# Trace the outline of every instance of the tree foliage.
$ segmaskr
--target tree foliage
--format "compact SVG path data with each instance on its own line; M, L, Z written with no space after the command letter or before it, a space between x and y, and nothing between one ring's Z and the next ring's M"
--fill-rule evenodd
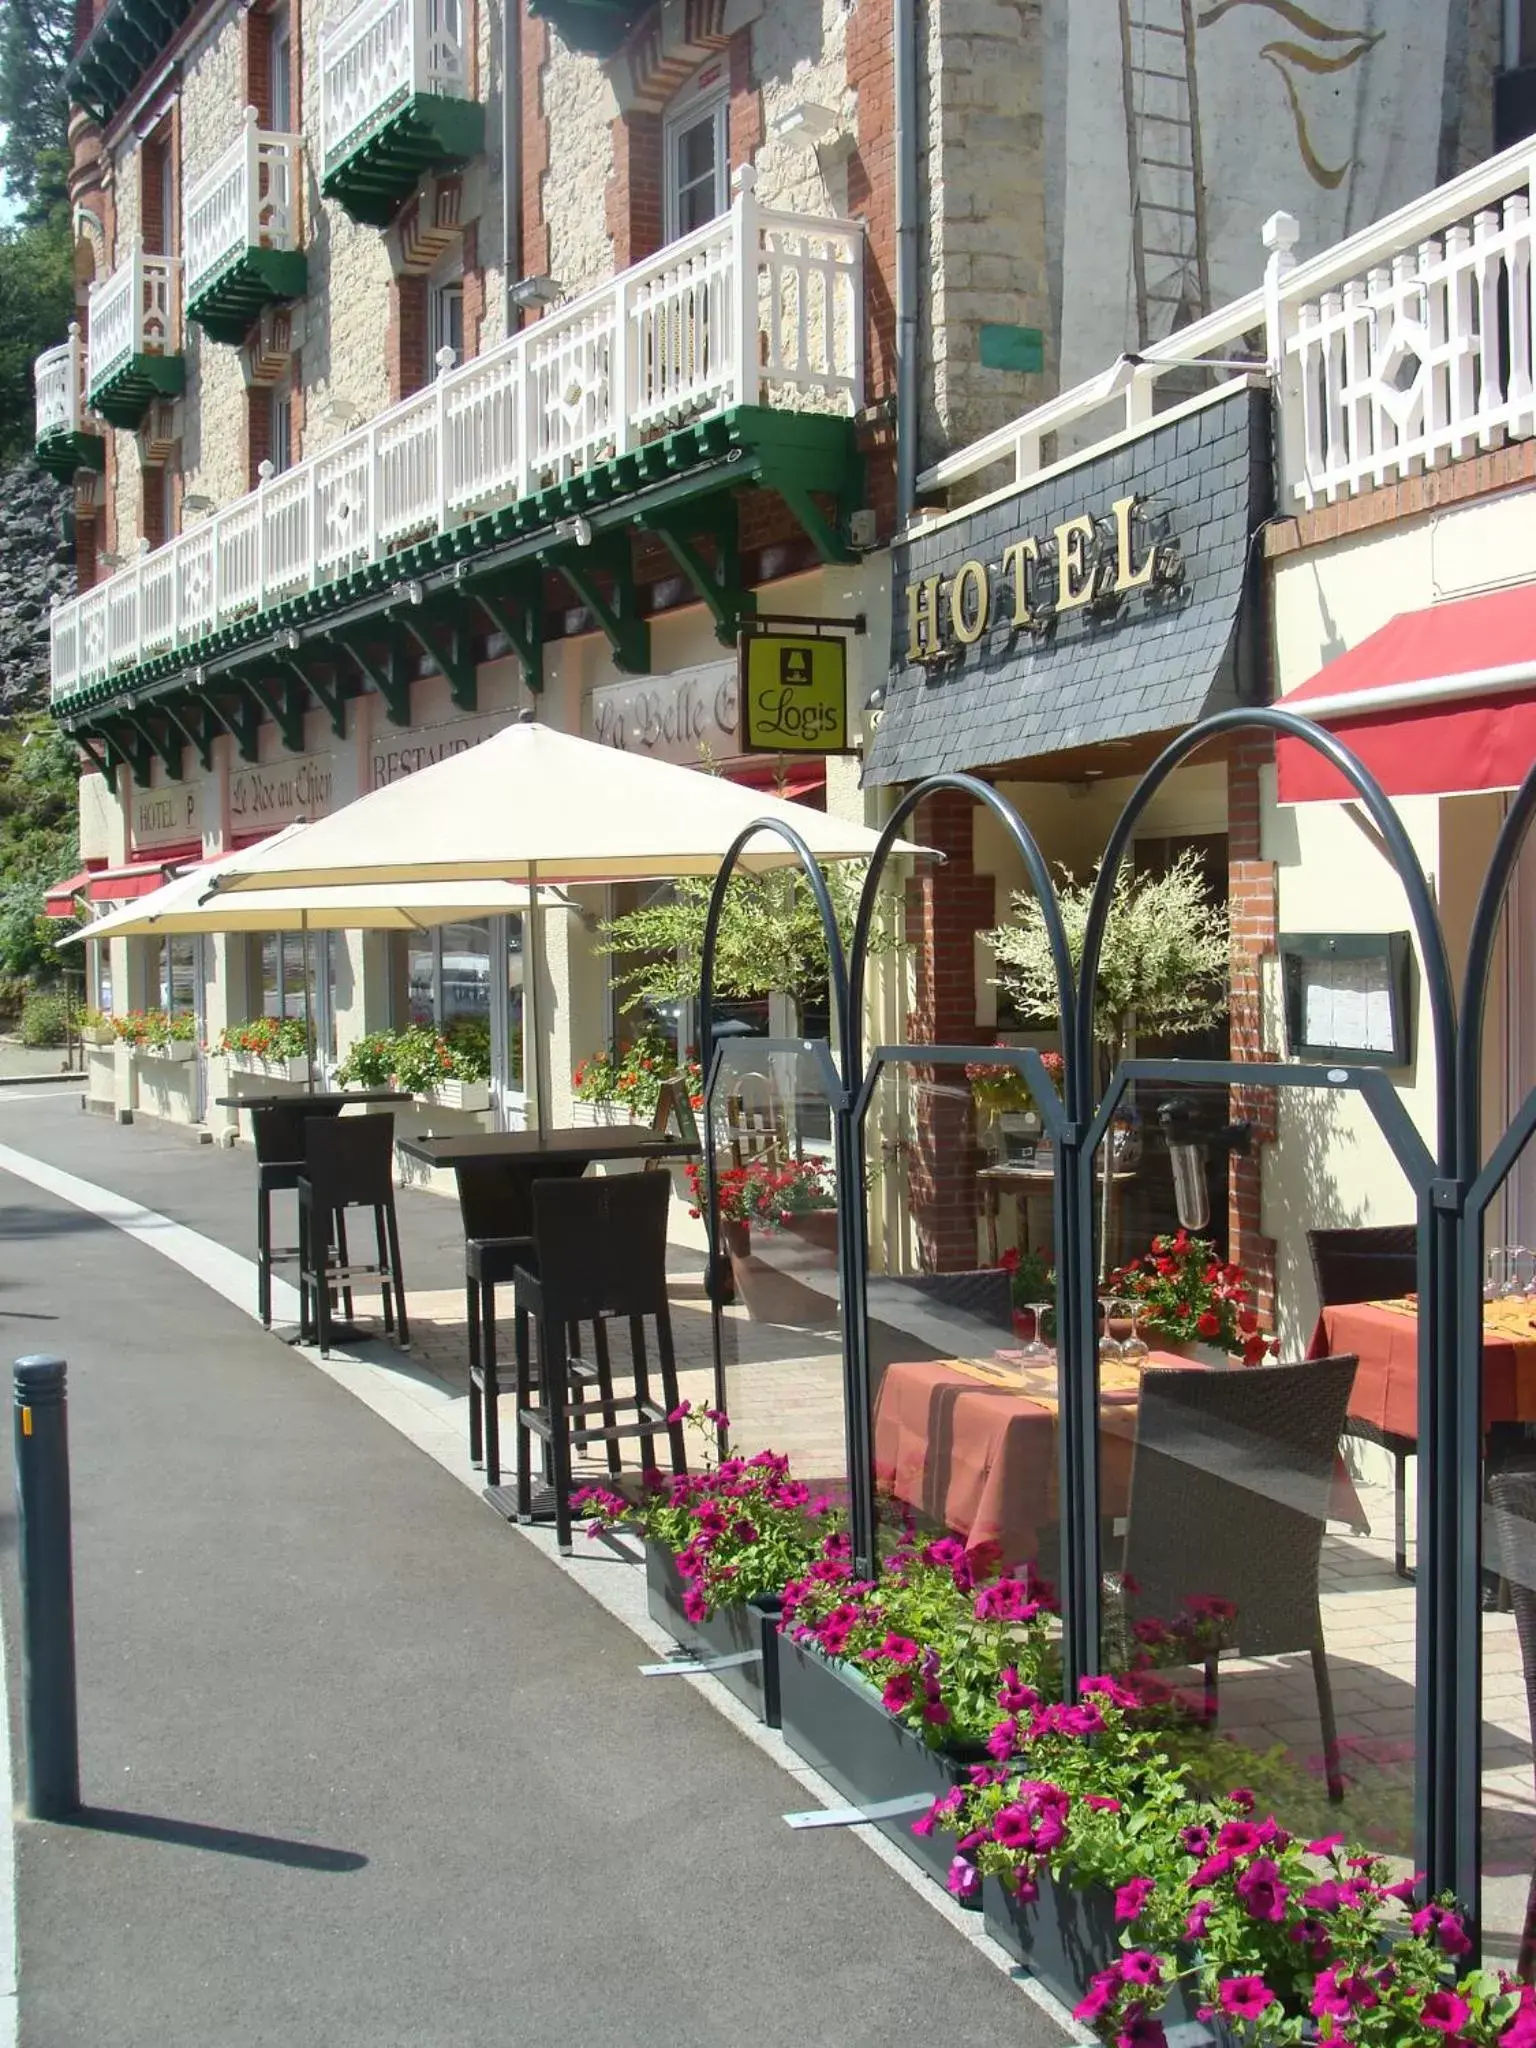
M1198 856L1187 850L1162 875L1134 875L1126 862L1120 865L1099 962L1094 1032L1114 1065L1122 1055L1131 1029L1156 1037L1189 1035L1206 1029L1226 1012L1230 954L1226 908L1211 900ZM996 984L1009 994L1021 1015L1040 1024L1056 1023L1060 1014L1054 965L1040 903L1022 891L1012 898L1014 921L984 934L997 960ZM1074 974L1080 970L1088 914L1096 877L1078 884L1064 868L1058 898Z
M36 357L65 338L73 306L71 255L67 231L42 225L0 231L0 463L14 462L32 447L35 430L33 367Z
M0 724L0 976L51 978L60 970L54 944L69 927L42 919L44 891L78 866L77 762L74 747L46 715L38 714Z
M74 0L5 0L0 10L0 123L6 131L0 147L0 172L26 226L51 226L68 236L68 108L64 77L71 55L74 24Z
M827 990L829 966L823 926L810 886L798 868L736 876L729 886L718 933L714 975L716 995L739 1001L783 993L801 1004ZM713 882L700 876L679 881L670 896L598 926L598 946L604 953L640 955L638 962L615 975L615 988L626 999L668 1000L697 998L701 985L703 936ZM851 935L866 864L833 863L824 873L836 919L845 947Z

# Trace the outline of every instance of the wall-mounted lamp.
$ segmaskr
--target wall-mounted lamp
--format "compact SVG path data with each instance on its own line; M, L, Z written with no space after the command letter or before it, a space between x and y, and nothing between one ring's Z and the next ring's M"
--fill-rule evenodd
M206 495L194 492L185 495L181 502L181 509L184 516L199 517L211 513L217 509L216 502Z
M1235 1122L1219 1130L1201 1128L1189 1103L1173 1100L1164 1102L1157 1112L1172 1164L1176 1210L1182 1228L1192 1231L1203 1229L1210 1222L1210 1203L1206 1169L1207 1158L1214 1152L1250 1154L1253 1128L1246 1122Z
M879 683L870 692L864 701L863 709L867 713L876 713L883 710L886 700L886 687L884 683Z
M593 544L593 529L585 516L577 516L557 522L552 530L555 541L572 542L583 549Z
M325 423L344 431L359 423L364 417L362 409L356 402L341 394L334 394L320 410L320 416Z
M512 304L524 310L545 308L559 302L565 287L558 281L544 274L531 274L516 281L511 287L508 295Z

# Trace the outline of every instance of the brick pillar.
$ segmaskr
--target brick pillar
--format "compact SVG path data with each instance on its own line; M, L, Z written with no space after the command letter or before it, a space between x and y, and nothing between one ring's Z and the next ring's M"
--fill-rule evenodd
M942 864L926 863L908 887L906 929L914 960L916 1004L908 1032L913 1043L972 1044L984 1038L976 1020L974 935L995 921L994 878L974 872L972 852L973 802L960 792L944 792L921 805L912 823L913 838L947 856ZM909 1154L909 1189L920 1267L932 1271L965 1270L975 1265L977 1253L977 1171L980 1161L971 1105L960 1074L952 1067L915 1069L916 1105Z
M83 591L93 586L97 580L97 513L93 511L76 513L75 536L77 590Z
M463 359L467 360L479 355L485 311L485 275L479 259L477 223L470 223L462 233Z
M612 244L614 270L622 270L654 253L664 241L663 145L661 116L647 111L635 110L612 121L613 154L612 171L605 193L606 223Z
M728 46L729 75L728 140L728 158L732 169L752 164L764 138L762 95L752 76L752 30L749 26L734 32Z
M242 40L243 97L242 105L256 108L261 128L272 128L272 23L268 15L253 8L244 18Z
M549 56L549 29L546 21L528 16L526 0L515 0L521 5L522 111L521 267L524 275L550 275L550 236L543 209L543 179L549 168L550 125L542 103L542 75ZM526 309L513 308L513 319L520 326L532 317Z
M1260 857L1260 770L1273 761L1273 738L1258 732L1236 741L1228 760L1228 859L1232 959L1229 1021L1230 1055L1234 1061L1274 1060L1279 1055L1265 1044L1261 978L1263 960L1275 956L1278 932L1276 865ZM1234 1155L1229 1176L1229 1257L1245 1269L1254 1286L1261 1315L1271 1327L1275 1312L1276 1242L1261 1231L1262 1145L1276 1136L1277 1091L1270 1087L1238 1087L1231 1090L1231 1115L1253 1124L1254 1152L1247 1157Z
M846 48L847 87L858 97L858 143L847 165L848 212L867 223L864 249L865 403L870 406L895 393L895 192L894 103L888 0L855 0L847 21ZM895 517L895 432L888 423L875 431L878 438L864 448L866 467L865 502L876 510L881 538L891 535Z
M423 388L429 380L427 294L425 279L418 276L394 277L390 283L386 332L386 359L391 403L396 403Z
M257 387L246 391L247 490L255 490L260 482L260 465L271 457L272 395L267 387Z

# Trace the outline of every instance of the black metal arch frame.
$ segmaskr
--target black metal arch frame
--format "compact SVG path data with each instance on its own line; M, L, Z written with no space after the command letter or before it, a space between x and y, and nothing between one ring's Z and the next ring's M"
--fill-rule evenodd
M1356 1092L1367 1105L1415 1195L1418 1237L1418 1477L1416 1858L1433 1891L1452 1889L1477 1919L1480 1875L1482 1227L1486 1209L1536 1129L1536 1086L1483 1161L1481 1041L1499 929L1510 881L1536 806L1536 766L1525 776L1500 830L1474 913L1459 1004L1432 888L1397 812L1372 775L1332 733L1274 706L1219 713L1179 734L1141 777L1114 826L1101 861L1076 972L1048 864L1023 818L989 783L963 773L931 777L905 793L879 836L846 954L823 877L802 838L779 819L762 819L733 842L716 877L704 934L701 987L705 1112L706 1218L717 1215L713 1101L727 1058L711 1041L715 944L727 886L750 842L775 834L807 876L825 931L837 1057L825 1041L753 1041L753 1049L812 1056L826 1089L833 1122L850 1532L860 1573L872 1571L876 1552L867 1307L865 1119L882 1075L895 1067L958 1067L976 1058L976 1046L880 1045L864 1058L862 1015L869 944L884 876L903 825L932 794L962 792L993 811L1020 858L1045 919L1061 1004L1063 1069L1059 1095L1036 1050L995 1048L988 1059L1024 1074L1055 1147L1054 1209L1057 1288L1063 1652L1071 1682L1099 1667L1098 1408L1093 1160L1127 1088L1140 1079ZM1402 885L1419 949L1433 1041L1435 1140L1427 1144L1383 1070L1362 1064L1124 1059L1101 1091L1092 1029L1099 967L1118 872L1146 806L1172 772L1210 743L1259 730L1298 741L1322 755L1358 796ZM720 1312L715 1308L715 1363L723 1406Z

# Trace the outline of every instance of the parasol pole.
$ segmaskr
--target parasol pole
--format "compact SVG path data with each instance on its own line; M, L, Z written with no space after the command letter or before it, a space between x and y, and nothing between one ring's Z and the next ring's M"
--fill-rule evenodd
M315 1094L315 1071L317 1051L313 1028L310 947L307 907L301 907L300 920L302 958L301 962L306 1048L307 1093Z
M540 981L543 941L537 863L530 861L527 869L529 894L523 965L525 995L524 1012L524 1056L525 1080L531 1070L535 1098L536 1127L541 1138L548 1130L545 1047L542 1027Z

